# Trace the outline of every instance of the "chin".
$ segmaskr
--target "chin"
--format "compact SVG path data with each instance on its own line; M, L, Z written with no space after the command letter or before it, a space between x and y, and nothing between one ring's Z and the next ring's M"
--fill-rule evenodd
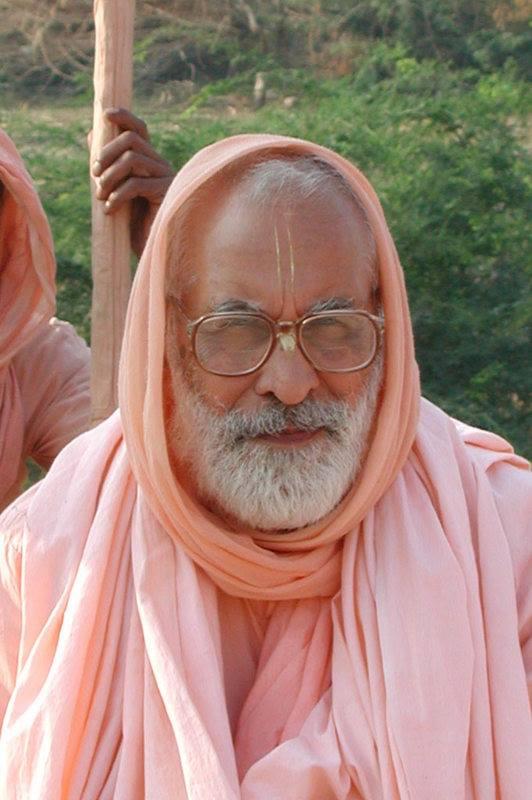
M289 476L276 483L261 481L260 473L256 481L245 481L247 471L243 469L242 476L243 480L235 484L234 480L224 487L228 491L220 492L220 484L217 491L207 491L205 485L200 493L206 506L218 516L226 520L233 529L250 529L271 534L277 533L281 535L315 524L332 512L339 505L353 485L356 473L352 471L339 482L337 474L329 475L329 480L324 476L310 484L304 477L290 481Z

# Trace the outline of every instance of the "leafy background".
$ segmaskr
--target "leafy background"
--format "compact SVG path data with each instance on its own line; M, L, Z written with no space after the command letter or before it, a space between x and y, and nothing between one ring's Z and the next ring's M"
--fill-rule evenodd
M276 0L187 2L160 0L156 3L138 2L135 53L136 112L147 119L154 144L177 168L200 147L226 135L248 131L271 131L309 138L341 152L360 166L379 192L406 272L424 393L455 416L506 435L520 451L532 455L530 433L531 407L530 324L532 315L530 243L530 25L526 3L471 0L369 0L365 2ZM92 3L85 0L0 2L0 44L4 57L0 66L0 123L11 134L28 163L52 225L58 260L58 305L60 316L73 321L88 340L90 325L90 206L85 139L91 120ZM254 98L256 75L261 72L266 91Z

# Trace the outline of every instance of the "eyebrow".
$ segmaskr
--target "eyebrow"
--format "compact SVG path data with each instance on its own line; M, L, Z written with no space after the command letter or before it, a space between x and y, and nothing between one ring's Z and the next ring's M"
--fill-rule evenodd
M236 298L230 298L211 308L211 313L236 312L257 312L261 313L263 310L259 304L251 301L246 301ZM307 314L317 313L322 311L354 309L354 298L350 298L335 296L329 298L320 300L315 303L308 309Z
M251 301L246 301L236 298L231 298L211 308L211 313L236 312L261 312L261 308L260 305Z
M324 299L317 302L311 306L307 313L317 313L321 311L340 310L350 310L354 308L354 298L349 298L337 296L325 299Z

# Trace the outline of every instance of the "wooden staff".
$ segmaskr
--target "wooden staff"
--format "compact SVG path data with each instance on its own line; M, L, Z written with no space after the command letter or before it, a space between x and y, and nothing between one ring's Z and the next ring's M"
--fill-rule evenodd
M92 178L92 273L93 283L91 321L91 375L92 421L96 424L109 416L117 406L117 382L119 358L131 281L129 215L129 208L120 209L109 217L103 213L104 204L95 198L95 182ZM93 133L91 147L91 163L102 149L117 133L116 127L104 117L103 110L109 107L131 107L132 93L132 57L135 5L134 0L94 0L95 36L94 97Z

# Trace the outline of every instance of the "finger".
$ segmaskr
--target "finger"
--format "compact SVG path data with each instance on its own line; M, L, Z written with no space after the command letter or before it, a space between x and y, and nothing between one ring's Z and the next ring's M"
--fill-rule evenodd
M120 208L126 203L138 197L142 197L148 200L151 204L158 205L162 202L171 182L168 177L160 178L143 178L133 177L124 182L121 186L109 195L104 207L105 213L113 213Z
M131 131L127 131L120 134L110 142L102 148L92 165L92 172L95 177L99 176L115 161L124 153L128 151L132 151L143 154L157 162L167 164L152 146L145 140L140 137L137 133Z
M108 108L103 111L108 120L115 124L123 131L129 130L136 133L142 138L148 141L149 137L148 129L146 123L127 109L123 108Z
M101 174L97 182L97 190L96 194L99 199L105 199L129 177L137 177L145 179L150 178L173 177L173 174L169 175L167 165L156 161L141 154L131 151L124 153L107 169Z

